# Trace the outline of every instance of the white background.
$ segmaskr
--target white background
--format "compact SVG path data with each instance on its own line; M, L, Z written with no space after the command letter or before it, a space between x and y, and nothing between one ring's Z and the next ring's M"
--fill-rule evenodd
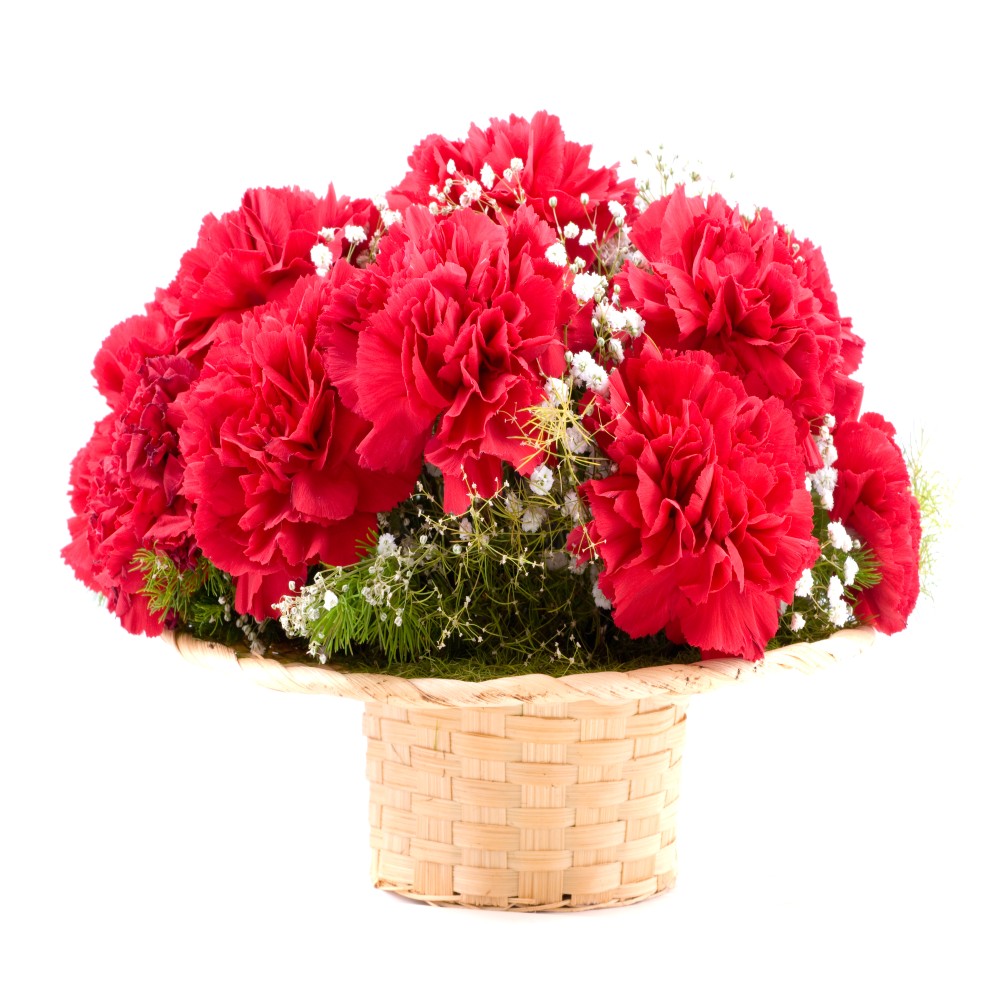
M996 60L981 5L707 4L420 4L214 5L23 4L4 17L2 60L2 522L4 637L0 673L0 987L3 997L283 997L480 994L720 997L995 996L998 879L996 576L997 251ZM368 888L367 810L359 704L275 694L184 664L163 643L127 636L61 564L69 462L103 410L87 372L104 333L170 280L204 213L234 208L246 186L292 184L372 197L402 177L407 153L426 132L463 136L470 121L545 108L561 115L568 137L593 144L596 163L623 161L654 143L701 163L731 197L760 203L823 247L842 306L866 341L866 405L895 421L904 439L923 426L931 460L954 487L953 526L940 549L935 601L922 601L908 631L823 677L784 677L697 700L690 711L680 830L681 879L675 892L632 908L576 915L517 915L430 909Z

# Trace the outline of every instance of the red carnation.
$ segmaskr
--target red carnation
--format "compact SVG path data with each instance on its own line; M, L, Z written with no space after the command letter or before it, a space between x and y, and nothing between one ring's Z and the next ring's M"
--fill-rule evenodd
M187 464L183 490L195 504L194 529L199 545L214 565L232 574L236 583L236 611L262 619L277 615L272 606L288 591L289 581L304 583L309 566L319 562L344 565L355 562L376 527L376 513L386 511L411 493L416 474L372 471L360 468L355 449L371 425L345 407L326 378L315 342L316 320L335 287L354 271L342 260L327 279L301 278L283 304L271 304L224 325L206 359L202 380L185 397L186 420L182 432L182 453Z
M99 389L113 409L119 406L124 382L146 358L174 353L175 345L172 322L158 305L152 303L145 314L136 315L116 325L105 339L95 358L93 374Z
M597 583L612 605L614 622L633 638L664 630L671 640L754 660L777 631L780 602L791 602L796 580L819 554L812 532L812 508L791 416L778 399L750 396L739 379L720 371L708 354L664 355L648 342L639 355L625 360L609 377L609 398L592 397L598 444L617 468L609 476L584 483L580 490L590 507L593 520L571 537L571 547L583 553L584 532L605 564Z
M332 185L323 199L296 187L251 189L244 194L240 208L217 217L208 214L203 221L196 246L184 255L176 278L169 288L159 293L160 305L177 320L180 342L191 351L198 351L210 341L205 334L220 317L233 318L245 310L270 302L283 300L298 279L316 270L309 254L319 241L318 230L328 228L342 234L347 225L361 226L370 237L378 221L378 211L369 199L337 198ZM327 242L335 260L345 255L350 244L342 236Z
M179 456L177 429L180 415L175 406L176 397L187 390L198 371L188 360L174 356L145 357L122 381L118 396L119 408L96 426L94 436L74 462L71 479L74 516L70 523L72 540L62 554L81 580L107 596L110 610L119 616L129 632L156 635L164 625L149 609L148 601L140 592L145 583L143 575L133 564L138 551L154 548L173 559L184 570L194 563L190 505L180 493L182 470Z
M835 428L834 439L838 455L835 465L838 475L831 518L840 521L875 554L883 578L875 587L860 592L856 607L858 617L871 622L880 632L891 633L902 630L915 605L919 591L919 555L921 528L919 507L912 491L904 457L894 438L895 428L877 413L866 413L856 422L847 422Z
M617 201L631 219L637 191L633 180L619 180L616 167L590 168L591 146L582 146L566 139L558 118L541 110L529 121L515 115L506 120L493 118L485 131L473 125L466 140L449 141L436 134L425 138L408 158L411 169L402 182L388 193L390 206L402 209L409 205L428 205L435 200L429 193L431 186L444 193L446 183L452 182L451 199L458 203L467 186L465 181L474 181L485 189L484 196L496 202L501 218L508 218L523 201L550 223L564 226L572 222L581 230L593 229L600 244L616 229L608 202ZM581 245L577 237L566 240L570 258L581 255L588 263L594 259L594 246ZM511 180L506 180L503 173L511 168L512 160L520 160L523 165ZM483 168L494 181L488 185L483 180ZM493 207L481 202L482 209L494 212ZM588 205L581 204L581 195L587 196ZM554 208L549 204L552 197L558 201ZM449 161L455 166L450 174Z
M686 196L682 186L652 204L631 229L632 240L648 261L650 270L628 263L616 277L623 307L635 307L645 320L645 331L661 347L683 350L706 350L717 359L724 370L741 376L749 393L762 397L778 396L791 411L811 468L820 462L811 438L812 424L828 412L847 420L859 409L861 387L847 377L860 363L862 343L839 314L821 253L808 242L799 243L791 233L777 226L766 208L748 222L717 193L706 199Z
M372 468L417 470L424 458L444 472L446 511L457 513L468 508L470 486L482 496L493 496L503 483L502 461L528 472L537 462L537 449L526 441L529 408L545 400L544 381L565 371L564 328L577 307L571 291L565 288L565 270L546 260L544 251L556 240L553 231L527 206L516 210L507 228L467 209L436 219L426 209L408 208L403 221L383 238L376 261L337 294L321 325L328 373L347 403L373 425L358 449L363 462Z

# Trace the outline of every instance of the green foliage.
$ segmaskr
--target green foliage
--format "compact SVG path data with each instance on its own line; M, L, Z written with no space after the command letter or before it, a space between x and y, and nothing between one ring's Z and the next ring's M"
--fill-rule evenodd
M132 563L145 576L145 584L140 593L148 598L150 611L158 615L161 623L174 619L182 623L201 638L215 638L227 641L239 635L241 630L233 620L233 606L234 588L230 576L219 570L204 557L200 557L193 568L181 570L169 556L155 550L140 550Z
M769 650L796 642L812 642L825 638L842 628L864 623L850 610L844 621L840 623L836 616L837 599L831 599L831 583L835 580L833 595L840 589L848 609L853 609L858 593L879 583L881 579L878 561L870 550L855 540L853 548L846 552L831 539L829 514L814 495L814 536L821 541L821 555L810 572L812 582L805 593L797 593L793 601L781 615L778 632L768 645ZM800 626L793 628L797 618Z
M952 499L950 492L936 471L929 469L925 462L926 440L923 435L904 450L912 487L920 510L922 531L919 552L919 572L921 593L930 596L933 583L936 554L942 535L948 527L947 513Z

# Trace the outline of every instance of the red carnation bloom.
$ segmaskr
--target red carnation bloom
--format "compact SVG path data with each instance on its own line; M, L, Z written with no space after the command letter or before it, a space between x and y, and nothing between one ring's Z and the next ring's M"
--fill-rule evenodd
M172 322L158 305L152 303L145 314L136 315L116 325L105 339L96 356L92 373L99 389L114 410L120 405L123 385L130 374L134 373L142 362L151 357L175 353L175 343Z
M370 237L378 221L378 211L369 199L337 198L332 185L323 199L296 187L251 189L246 192L239 209L223 214L220 220L210 214L203 220L196 247L184 254L177 277L169 288L159 293L160 305L177 321L179 341L192 352L202 349L210 340L205 334L219 318L235 318L240 312L270 302L283 300L299 277L315 272L310 250L319 242L318 231L324 227L342 232L347 225L362 226ZM348 242L343 238L327 242L335 259L347 254Z
M321 324L327 371L347 403L373 425L358 449L363 462L373 468L418 470L424 457L444 473L446 510L455 514L468 508L471 486L482 496L493 496L503 484L502 461L528 472L538 461L536 448L525 442L528 408L545 400L544 381L565 370L563 329L577 307L571 291L565 289L565 270L550 263L543 255L556 236L531 208L521 207L505 227L466 209L436 220L426 209L411 208L383 239L375 262L338 293Z
M178 450L176 397L188 389L198 370L188 360L173 355L144 358L122 381L119 392L119 409L97 424L93 438L74 461L71 480L74 517L69 524L72 540L62 554L81 580L107 596L110 610L119 616L129 632L157 635L164 625L150 610L147 599L139 593L144 584L143 574L132 565L138 551L153 548L169 556L184 570L194 564L190 505L180 493L182 470Z
M469 180L479 183L499 207L501 218L508 218L523 201L535 209L536 213L553 225L575 223L581 230L594 229L599 244L615 229L608 203L617 200L631 220L637 191L633 180L619 180L616 167L590 168L591 146L582 146L566 139L558 117L540 110L530 121L514 115L507 120L493 119L485 131L473 125L466 140L449 141L438 135L427 136L408 158L411 169L401 183L388 193L389 206L401 209L411 205L429 205L434 199L428 194L432 185L443 193L447 181L452 183L451 199L458 202ZM571 261L577 254L589 262L594 259L594 247L581 246L575 237L566 241ZM511 181L505 180L504 173L516 158L524 164ZM484 166L495 176L492 186L483 182ZM584 193L589 199L586 207L580 203ZM449 160L454 164L454 174L448 171ZM558 200L554 208L549 204L552 196Z
M919 594L919 553L921 534L920 511L912 491L904 457L894 438L895 428L877 413L865 413L859 421L840 424L833 433L838 455L835 465L838 475L831 518L840 521L873 552L878 561L882 579L875 587L860 592L856 606L856 614L886 634L903 630Z
M185 396L186 419L182 432L182 453L187 464L184 493L195 503L194 528L199 545L213 564L233 575L236 585L235 610L262 619L277 615L272 606L288 591L289 581L304 582L310 565L323 562L345 566L356 561L376 527L376 513L388 510L411 493L416 475L369 471L359 467L356 448L371 426L345 407L326 379L315 341L316 319L334 289L354 270L342 260L327 279L301 278L284 304L271 304L223 326L206 359L202 380Z
M704 353L664 356L648 342L639 355L625 360L609 377L609 398L593 397L598 445L618 467L607 478L591 480L580 487L593 519L571 536L571 548L583 553L584 531L604 564L597 583L612 605L614 622L633 638L664 630L671 640L754 660L777 631L780 602L791 602L797 577L818 558L818 544L812 536L812 508L791 416L778 399L749 396L739 379L723 371Z
M799 244L793 235L777 226L766 208L748 223L716 193L707 199L686 196L682 186L652 204L631 229L632 240L648 261L651 271L628 263L615 279L620 286L622 307L635 307L645 319L645 332L663 348L706 351L715 356L722 368L743 378L748 392L761 397L778 396L792 413L811 468L820 464L811 436L811 424L828 412L846 420L858 411L861 387L847 377L860 363L862 342L839 315L822 254L809 243Z

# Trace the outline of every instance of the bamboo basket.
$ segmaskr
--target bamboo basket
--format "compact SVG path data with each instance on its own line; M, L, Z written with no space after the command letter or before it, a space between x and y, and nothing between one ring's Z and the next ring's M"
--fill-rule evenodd
M280 663L176 632L167 636L186 660L241 673L257 683L276 690L351 697L365 702L373 885L432 904L523 910L566 910L627 905L670 889L676 880L676 817L687 702L692 695L788 669L810 672L855 655L871 645L875 632L867 627L841 631L821 642L796 644L772 651L756 663L732 658L642 668L631 672L595 672L564 676L528 675L474 683L435 678L406 679L390 675L341 672L330 666Z

